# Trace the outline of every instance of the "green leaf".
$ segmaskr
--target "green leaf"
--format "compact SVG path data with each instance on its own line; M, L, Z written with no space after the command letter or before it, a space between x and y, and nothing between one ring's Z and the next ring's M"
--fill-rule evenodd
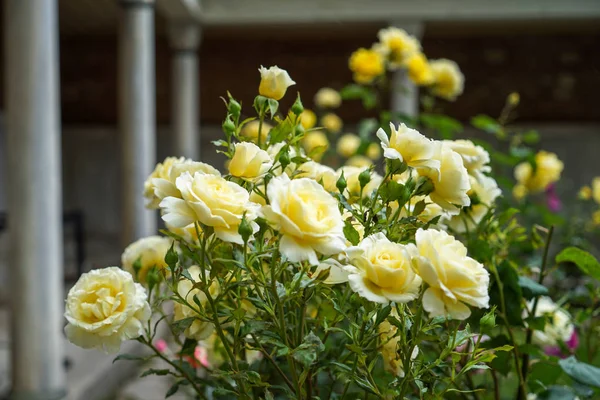
M600 369L589 364L579 361L573 356L565 359L559 360L559 364L563 371L574 380L583 384L595 387L600 388Z
M179 353L183 355L188 355L193 356L195 350L198 344L198 341L194 339L188 338L186 338Z
M548 295L548 289L542 285L525 276L519 276L518 283L522 290L523 296L524 298L529 299L540 296Z
M377 314L375 322L375 326L377 326L383 322L390 314L392 310L392 309L391 305L386 305L388 306L383 307Z
M553 385L543 392L538 394L536 398L538 400L575 400L577 397L575 393L568 387L562 386Z
M551 384L556 382L563 372L556 364L544 361L539 361L531 365L531 370L528 379L528 384L531 389L534 390L545 387Z
M269 143L272 145L284 141L294 130L294 126L290 118L286 118L273 128L269 131L269 138L270 136ZM288 150L285 146L282 149L283 152Z
M165 398L167 398L173 395L178 391L180 384L180 382L177 382L173 384L166 393L165 396Z
M343 100L350 100L361 99L367 90L365 87L357 84L349 84L340 90L340 95Z
M343 232L347 240L351 243L356 246L359 242L360 240L360 236L358 232L354 227L350 221L346 220L344 224Z
M131 354L119 354L113 361L113 363L123 360L132 361L142 361L146 359L144 357Z
M192 323L197 319L194 317L190 317L175 321L172 324L173 333L176 335L180 334L192 325Z
M489 133L495 134L499 134L503 131L502 127L497 121L490 117L485 115L477 115L471 119L471 124L475 127Z
M279 107L279 103L277 100L269 98L268 101L269 111L272 117L274 117Z
M567 262L574 263L581 271L597 280L600 280L600 264L596 258L590 253L575 247L568 247L560 252L556 257L556 263Z
M168 374L172 372L168 369L149 369L145 371L140 375L140 378L145 377L150 375L154 375L163 376Z
M490 288L490 301L491 305L496 305L498 310L502 310L500 291L500 283L503 287L506 309L506 316L510 324L514 326L523 326L522 313L522 292L519 283L519 276L514 268L507 262L503 262L495 268L497 268L500 281L494 280Z
M312 331L304 337L303 343L294 350L292 355L294 359L302 364L306 367L308 367L315 362L318 356L318 353L325 350L325 346L322 342L318 336L316 336Z

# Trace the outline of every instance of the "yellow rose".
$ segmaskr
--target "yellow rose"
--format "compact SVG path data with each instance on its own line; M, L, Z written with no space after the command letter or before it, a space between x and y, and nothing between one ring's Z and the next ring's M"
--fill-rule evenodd
M184 331L184 335L189 338L200 340L208 338L214 330L212 322L202 320L196 311L185 304L175 301L174 306L174 322L191 317L196 318L192 324ZM195 296L203 307L206 304L208 299L205 293L198 288L194 288L194 284L201 282L201 269L197 266L190 266L187 270L193 281L183 277L177 284L177 292L186 302L194 307L199 307L194 300ZM219 287L218 283L215 279L211 284L209 290L212 296L216 296L219 291ZM207 272L207 280L209 274Z
M318 276L321 272L329 270L329 275L323 282L330 285L345 283L348 281L348 273L345 269L340 263L340 262L332 258L330 258L320 263L315 270L312 275L314 277Z
M433 81L434 77L430 66L427 59L423 53L417 52L419 53L414 53L407 58L404 63L407 69L408 73L408 77L417 85L428 85Z
M541 346L558 346L560 342L566 342L570 340L575 329L570 316L566 311L553 302L551 298L546 296L541 296L538 300L535 317L541 317L547 314L550 318L546 322L543 331L538 330L534 330L533 335L533 342ZM533 308L533 299L527 303L527 308L530 312ZM527 317L529 313L524 311L523 318Z
M265 175L273 165L271 158L267 152L261 149L253 143L247 142L235 143L235 152L228 166L230 174L248 181L255 181Z
M366 84L370 83L376 78L382 75L385 71L384 60L382 55L376 51L371 49L360 48L353 53L352 54L349 60L349 68L353 73L354 79L357 83Z
M433 185L433 190L429 195L432 201L439 205L447 212L452 215L458 214L461 207L470 205L470 199L467 193L471 188L469 176L460 155L443 144L436 157L440 164L439 171L430 168L424 167L417 169L419 176L428 177Z
M308 130L309 129L313 128L316 124L317 118L314 112L308 109L304 109L302 113L299 115L300 121L304 129Z
M288 143L284 141L270 146L266 150L267 152L273 160L277 160L281 151ZM272 172L277 175L285 172L289 175L292 175L297 168L297 163L291 162L285 169L283 172L281 166L279 166ZM296 157L306 157L302 149L298 149L292 145L287 147L290 160Z
M331 113L328 113L322 117L321 120L321 125L326 129L332 133L337 133L342 130L343 124L343 123L339 116L335 114Z
M397 129L392 122L390 123L391 135L388 139L387 133L381 128L377 132L377 136L381 141L384 157L390 159L397 159L404 162L409 166L414 168L419 167L426 167L438 171L440 166L440 161L435 158L440 145L439 143L427 138L416 130L408 127L404 124L400 124Z
M152 267L156 267L159 270L166 268L167 264L164 260L166 254L174 241L170 238L158 236L150 236L138 240L127 247L122 254L121 259L121 267L135 277L138 282L145 283L147 274ZM136 272L133 266L139 258L141 268Z
M519 201L523 199L527 194L528 192L527 187L521 184L517 184L513 187L512 192L512 194L515 199Z
M369 167L374 164L373 163L371 159L362 155L357 155L350 157L346 162L346 166L357 167L364 169Z
M337 172L339 178L343 172L347 185L346 190L344 194L351 199L359 198L360 194L360 185L359 174L368 168L364 168L351 166L342 166ZM371 181L363 188L363 197L369 197L381 184L384 178L375 172L371 172Z
M340 137L337 144L337 152L343 157L348 158L355 155L361 143L361 139L356 135L349 133Z
M405 30L394 27L389 27L378 31L378 37L382 50L385 53L389 60L389 66L392 70L400 68L409 56L413 54L421 51L421 43L413 36L408 34Z
M244 137L256 141L258 140L259 128L260 122L257 120L253 120L243 125L240 134ZM260 129L261 131L261 142L265 143L268 135L273 126L265 122L264 121Z
M185 227L197 221L205 225L213 227L215 235L221 240L239 244L243 244L242 236L237 232L243 216L249 221L254 231L258 231L258 224L254 222L260 205L249 201L249 193L243 188L235 183L226 180L218 176L197 173L193 175L185 173L176 179L176 185L182 194L182 198L167 197L159 204L163 211L162 217L165 222L175 227Z
M444 231L431 230L424 230L420 228L416 233L416 240L419 256L414 258L417 271L420 276L429 286L424 293L423 300L424 309L433 317L438 316L448 316L453 319L463 320L469 317L471 313L468 305L480 308L489 308L489 302L488 288L489 282L489 274L482 264L467 256L467 249L462 243Z
M137 338L144 334L144 326L150 318L151 312L145 289L139 283L135 283L131 274L117 267L101 268L83 274L68 293L64 315L68 322L65 328L66 336L71 343L86 349L93 348L101 350L107 353L114 353L118 352L123 341Z
M399 213L399 217L402 218L408 217L413 214L416 204L421 201L425 201L425 208L417 217L421 222L426 223L438 216L442 216L437 225L442 227L443 217L447 215L444 210L438 205L432 202L429 196L415 196L411 198L410 203L405 205ZM393 216L397 210L398 206L398 201L389 202L390 212L391 210L390 216Z
M323 87L315 94L314 101L317 107L325 109L332 109L337 108L341 105L342 99L338 91L328 87Z
M293 263L307 260L313 265L318 265L317 252L326 255L338 254L345 249L345 237L343 231L344 224L339 210L337 201L320 185L312 179L304 178L290 180L286 173L269 181L267 189L269 205L262 207L261 213L271 226L282 235L279 247L281 254Z
M452 101L464 91L464 76L460 70L459 66L453 61L445 59L431 60L429 64L433 77L431 92L437 96Z
M290 77L287 71L275 66L268 68L261 66L259 70L261 77L259 88L259 94L265 97L277 100L279 100L284 97L288 87L296 84Z
M418 255L414 244L403 245L389 241L383 233L379 232L364 239L356 246L350 247L345 251L351 266L345 267L349 273L348 280L353 291L370 301L387 304L391 301L398 303L406 303L417 298L422 281L420 277L414 272L411 263L412 257Z
M460 214L452 216L446 224L456 232L461 233L475 230L477 226L485 216L493 205L497 197L501 196L501 191L493 178L486 176L481 176L479 180L471 177L471 190L467 193L470 195L476 195L479 202L468 207L462 209Z
M370 143L366 150L366 156L372 160L374 161L378 160L381 156L382 153L380 145L376 143Z
M473 141L461 139L459 140L444 140L443 143L452 150L458 153L461 157L464 165L470 175L479 179L485 172L491 172L491 167L489 166L490 158L489 153L482 147L471 142Z
M175 186L175 179L184 172L191 172L189 173L200 172L216 175L220 175L219 171L207 164L193 161L190 159L171 157L167 157L163 162L157 164L154 171L146 180L144 184L144 195L147 200L147 207L153 209L157 209L161 200L165 197L171 196L176 197L180 197L180 193Z
M384 363L384 370L402 379L405 375L403 361L398 351L398 344L400 337L397 332L398 328L390 323L385 319L379 326L380 350ZM414 360L418 356L419 350L418 346L415 346L411 355L411 360Z
M582 200L590 200L592 197L592 189L590 186L586 185L582 187L581 188L578 193L578 197Z
M558 158L556 154L544 151L539 151L535 157L536 168L535 172L530 162L522 162L515 167L514 176L518 183L524 185L530 193L535 193L543 191L551 184L559 180L564 166L562 162Z
M171 232L180 236L186 241L192 243L198 243L199 239L198 233L202 234L201 226L197 226L198 230L197 231L195 224L191 224L186 226L182 228L178 228L165 223L167 229Z
M592 197L596 203L600 204L600 177L595 177L592 181Z
M303 147L307 154L312 158L317 161L319 161L329 146L329 142L325 133L319 130L315 131L310 131L303 137L302 142Z
M314 161L309 161L301 165L297 168L298 173L295 177L302 178L310 178L321 184L328 192L337 191L336 184L338 177L335 170L329 167Z

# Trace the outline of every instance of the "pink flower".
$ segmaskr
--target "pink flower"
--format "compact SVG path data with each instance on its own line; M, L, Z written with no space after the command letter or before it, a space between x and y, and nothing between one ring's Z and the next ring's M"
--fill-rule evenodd
M162 353L163 353L168 350L168 346L165 340L164 339L160 339L155 342L155 346L158 351Z
M556 193L555 186L554 184L549 184L545 191L547 206L549 210L553 212L557 212L561 210L562 206L562 203L560 199Z
M566 358L569 354L564 353L559 346L548 346L544 348L544 352L548 355L562 358ZM565 342L566 347L567 347L570 353L573 353L577 348L579 344L579 340L577 332L574 330L569 340Z

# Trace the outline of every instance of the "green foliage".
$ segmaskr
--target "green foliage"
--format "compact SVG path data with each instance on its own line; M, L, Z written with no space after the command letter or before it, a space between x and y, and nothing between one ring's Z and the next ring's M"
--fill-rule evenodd
M590 253L575 247L568 247L560 252L556 257L556 263L569 262L574 264L584 273L595 279L600 281L600 264L596 258Z

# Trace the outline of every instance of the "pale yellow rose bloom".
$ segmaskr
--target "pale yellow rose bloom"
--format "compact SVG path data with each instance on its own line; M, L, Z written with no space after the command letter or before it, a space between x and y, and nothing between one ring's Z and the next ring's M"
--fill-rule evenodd
M303 127L303 128L307 130L312 128L316 125L317 119L316 114L312 111L308 109L304 109L300 115L299 114L300 121Z
M344 194L352 200L357 199L360 195L360 184L359 177L360 173L369 168L349 166L343 166L337 170L338 179L343 172L347 185L346 190ZM380 186L384 178L375 172L371 172L371 181L363 188L363 197L368 197Z
M219 171L207 164L200 162L195 162L190 159L171 157L167 157L163 162L157 164L154 171L146 180L144 184L144 196L147 200L147 207L153 209L157 209L161 200L165 197L171 196L180 197L180 193L175 186L175 179L184 172L191 172L189 173L200 172L216 175L220 175Z
M330 258L320 263L312 274L313 278L317 276L322 272L329 271L329 275L323 282L326 284L332 285L344 283L348 282L348 273L342 264L338 261L333 258Z
M145 283L147 274L152 267L156 267L159 270L165 269L167 265L164 259L173 242L170 238L158 236L150 236L138 240L127 247L121 255L121 267L135 277L138 282ZM140 268L136 275L134 265L139 258L140 262ZM165 270L166 273L170 271Z
M543 191L551 184L557 182L560 178L564 165L562 161L560 161L555 153L547 152L542 150L537 153L535 157L536 169L534 170L532 165L528 162L522 162L515 167L514 174L515 178L519 184L524 185L530 193L535 193Z
M433 81L434 77L432 70L427 59L423 53L418 52L411 55L404 61L404 64L407 69L409 79L417 85L428 85Z
M380 341L381 345L379 349L382 355L384 363L384 370L399 378L403 378L405 375L403 361L399 353L398 342L399 344L400 336L397 332L398 328L390 323L385 319L378 327ZM415 346L411 355L411 360L414 360L418 356L419 350L418 346Z
M343 123L340 117L332 113L328 113L321 118L321 125L326 129L332 133L336 133L340 132L343 126Z
M345 252L351 265L345 268L350 273L348 277L349 284L353 291L370 301L387 304L391 301L398 303L406 303L417 298L422 281L420 277L414 272L411 262L412 258L417 255L417 250L414 244L403 245L391 242L381 231L364 239L356 246L349 247Z
M381 53L371 49L360 48L353 53L352 54L349 60L349 67L353 74L354 79L357 83L364 84L370 83L376 78L384 74L385 70L384 59Z
M349 133L341 136L337 143L337 152L343 157L348 158L356 154L357 151L361 144L361 140L358 136L354 134Z
M582 187L581 187L578 193L578 197L582 200L590 200L592 197L592 189L590 186L586 185Z
M184 335L189 338L200 340L206 339L210 336L214 329L212 322L202 320L196 311L185 304L175 301L174 304L174 322L191 317L196 318L190 326L184 331ZM190 266L187 270L193 281L183 277L177 284L177 291L178 295L193 307L199 307L194 300L195 296L203 307L204 307L208 301L206 294L198 288L194 288L194 284L201 282L201 269L197 266ZM215 279L208 288L212 298L219 294L219 284ZM207 272L207 280L209 275Z
M138 338L144 334L144 328L151 315L146 292L143 286L135 282L131 274L117 267L101 268L83 274L68 293L64 315L68 323L65 328L65 333L69 341L77 346L88 349L93 348L101 350L107 353L115 353L119 351L121 343L126 340Z
M317 107L324 109L333 109L337 108L341 105L342 99L339 92L331 88L327 87L323 87L315 94L314 101Z
M243 125L240 134L244 137L256 141L258 140L260 121L256 120L253 120ZM273 126L268 123L264 122L260 128L261 132L261 142L265 143L268 135Z
M200 226L196 227L195 224L190 224L182 228L178 228L165 223L167 229L171 232L180 236L186 241L192 243L198 243L199 239L198 234L202 235L202 230Z
M372 160L375 161L381 158L382 152L381 147L376 143L370 143L366 150L366 156Z
M389 139L386 132L381 127L377 132L377 137L380 139L383 150L384 157L390 159L396 159L404 162L409 166L414 168L419 167L427 167L433 170L439 170L440 165L440 161L435 158L439 151L440 143L427 138L416 130L408 127L404 124L400 124L397 129L392 122L390 124L391 135Z
M490 158L489 154L482 146L476 145L470 140L462 139L456 140L444 140L443 143L452 150L458 153L461 157L464 165L470 175L479 179L484 173L492 171L490 165L489 167Z
M275 230L279 231L281 237L279 248L282 255L292 262L299 262L308 260L312 265L319 265L317 253L328 255L338 254L346 248L343 230L344 225L337 201L320 185L312 179L304 178L290 180L286 173L269 181L267 189L269 205L261 207L261 214Z
M160 205L163 211L162 217L165 222L176 227L185 227L197 221L205 225L213 227L215 235L221 240L239 244L243 244L243 239L237 231L244 215L256 233L259 228L255 221L260 205L249 201L249 193L242 187L233 182L228 181L218 176L197 173L193 175L185 173L176 179L176 185L182 194L182 198L168 197L163 200Z
M433 190L429 195L432 201L438 204L447 212L452 215L458 214L461 207L470 206L470 199L467 192L471 189L469 176L460 155L443 144L436 157L440 164L439 171L431 168L421 167L417 169L419 176L428 177L433 185Z
M561 308L549 297L545 296L541 296L538 300L535 317L541 317L547 315L550 317L546 322L543 330L534 330L533 335L533 342L541 346L558 346L560 342L566 342L570 340L575 329L570 316L567 311ZM524 310L523 314L523 318L529 317L529 313L533 308L533 299L527 303L528 312Z
M381 30L378 33L378 37L382 49L388 58L390 69L394 70L400 68L411 55L421 51L421 45L418 39L406 32L405 30L394 27L389 27Z
M338 177L335 170L329 167L314 161L310 161L300 165L297 169L297 173L294 177L301 178L309 178L314 180L321 184L327 191L332 192L337 191L336 184Z
M600 177L595 177L592 181L592 197L595 202L599 204L600 204Z
M361 155L357 155L350 157L346 162L346 166L357 167L358 167L364 170L364 169L369 167L374 164L373 163L371 159L365 156Z
M308 132L303 138L301 142L304 149L309 156L315 160L319 161L329 146L329 142L325 133L319 130Z
M277 100L283 98L288 88L289 87L296 84L290 77L287 71L275 66L268 68L261 66L259 70L261 77L259 88L259 94L265 97Z
M453 61L445 59L431 60L429 64L433 77L431 92L437 96L452 101L464 91L464 76L460 70L459 66Z
M416 205L421 201L425 201L425 208L416 218L425 224L438 216L441 216L440 220L437 225L440 226L444 226L443 221L446 216L446 212L437 204L432 202L429 196L415 196L411 198L410 202L405 205L399 213L399 218L403 218L412 216ZM390 212L390 216L393 216L396 212L398 208L398 201L389 202Z
M253 143L247 142L235 143L235 152L228 166L229 171L232 176L238 177L248 181L255 181L265 175L273 165L273 161L267 152L261 149Z
M477 226L485 216L493 205L496 199L501 195L501 191L498 186L496 181L491 177L485 176L481 176L479 180L471 176L471 190L467 193L470 195L474 194L479 198L479 203L462 209L460 214L452 216L445 224L457 233L462 233L475 230Z
M463 320L469 317L471 313L468 305L480 308L489 308L488 288L489 284L489 274L481 263L467 256L467 249L462 243L444 231L436 230L424 230L420 228L416 233L416 240L419 256L413 258L417 273L429 286L424 293L423 300L424 309L433 317L438 316L448 316L453 319Z

